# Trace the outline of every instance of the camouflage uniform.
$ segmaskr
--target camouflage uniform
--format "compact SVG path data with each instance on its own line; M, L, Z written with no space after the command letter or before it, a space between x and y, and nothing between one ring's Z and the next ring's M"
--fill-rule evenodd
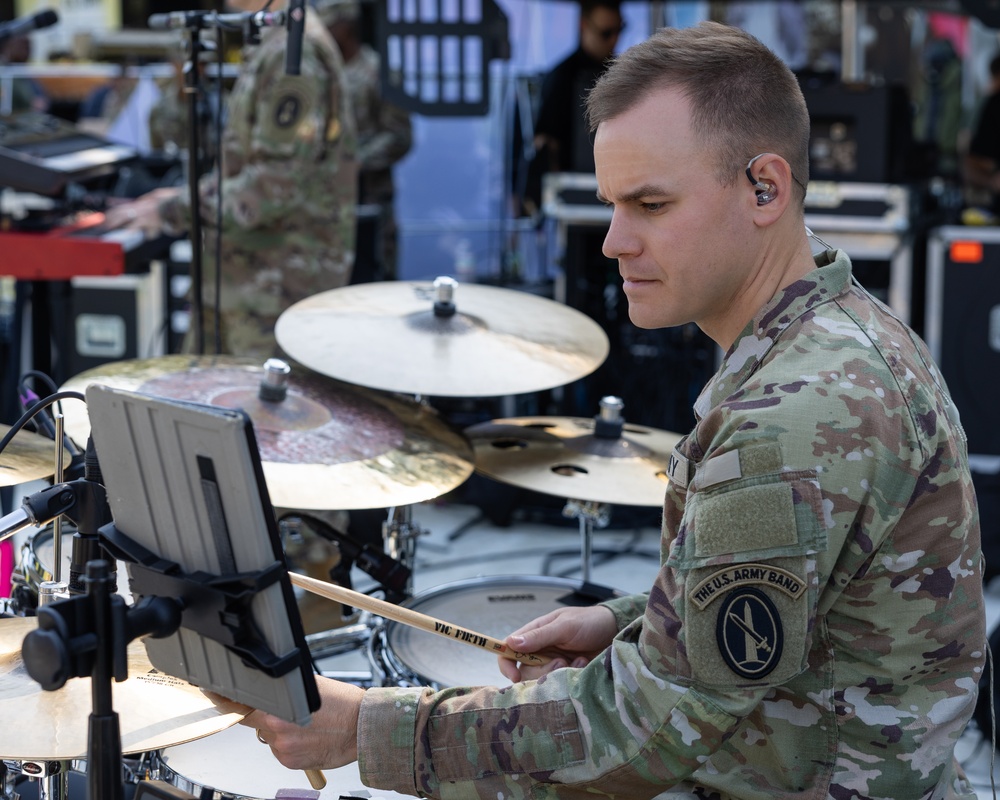
M337 47L323 25L309 12L304 36L300 76L285 75L286 31L282 28L267 28L260 44L251 48L228 101L228 123L223 137L222 182L222 274L221 278L222 352L243 356L270 356L276 351L273 329L279 315L290 305L315 293L348 284L353 266L357 190L356 129L342 81L343 66ZM200 187L201 212L205 232L203 298L207 311L215 303L214 268L217 171L203 177ZM183 197L160 208L167 228L188 228ZM211 348L212 326L206 318L205 342Z
M500 689L372 689L362 703L358 742L362 779L371 786L444 798L639 798L665 791L671 798L975 798L952 751L972 713L986 650L978 514L968 466L964 432L923 342L852 281L850 263L842 252L817 257L818 268L773 297L743 331L696 403L696 426L674 452L664 509L661 569L650 593L609 601L621 629L609 650L582 669L559 669L541 680Z
M396 278L397 230L394 212L394 187L392 166L406 155L412 145L412 128L409 113L382 100L380 84L380 56L368 44L362 44L357 55L345 64L345 81L357 124L358 134L358 155L361 167L360 188L360 203L378 206L380 230L380 257L384 270L384 279Z

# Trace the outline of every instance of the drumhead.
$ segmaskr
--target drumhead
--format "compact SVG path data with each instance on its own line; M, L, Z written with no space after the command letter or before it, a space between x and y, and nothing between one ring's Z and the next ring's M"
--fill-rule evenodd
M592 605L594 600L575 594L581 581L545 576L488 576L449 583L415 596L402 604L413 610L482 634L502 639L524 624L548 612L567 605ZM419 684L440 688L459 686L506 685L509 681L500 673L495 654L396 622L388 622L385 629L386 656L399 661Z
M157 758L160 778L176 788L196 796L224 800L272 800L280 789L311 789L305 771L287 769L276 760L268 747L258 742L252 729L243 725L235 725L222 731L185 744L162 749ZM401 800L409 796L363 787L356 762L341 768L323 771L328 784L320 793L320 800L336 800L353 797L370 799Z

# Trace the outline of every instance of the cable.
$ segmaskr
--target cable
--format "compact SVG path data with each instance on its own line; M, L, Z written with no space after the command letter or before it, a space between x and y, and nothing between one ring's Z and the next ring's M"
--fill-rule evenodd
M86 399L82 393L75 391L61 391L49 396L41 400L29 409L17 420L4 437L0 441L0 452L2 452L13 439L35 415L49 406L64 399L76 399L86 403Z

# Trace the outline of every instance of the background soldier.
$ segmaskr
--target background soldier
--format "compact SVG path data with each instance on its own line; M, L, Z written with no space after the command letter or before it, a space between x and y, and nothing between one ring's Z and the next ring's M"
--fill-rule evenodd
M349 283L354 260L357 189L357 143L354 119L343 83L343 65L339 50L322 24L311 11L307 15L299 76L286 75L287 34L283 26L263 29L260 45L246 47L243 65L228 102L221 166L202 178L200 186L200 209L205 230L204 289L206 343L215 326L211 309L219 302L221 353L265 358L278 353L273 329L280 314L293 303L319 292ZM183 188L159 189L108 213L108 224L179 233L189 228L189 209ZM215 295L215 247L221 233L221 295ZM257 10L256 0L232 0L237 10ZM190 335L185 349L193 349Z

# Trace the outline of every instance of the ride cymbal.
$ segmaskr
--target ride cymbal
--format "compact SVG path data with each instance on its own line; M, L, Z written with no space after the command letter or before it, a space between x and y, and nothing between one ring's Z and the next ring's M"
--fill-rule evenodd
M526 393L563 385L592 373L609 353L609 340L599 325L584 314L563 304L521 291L473 284L456 285L451 279L439 279L433 283L396 281L348 286L316 294L291 306L279 317L275 331L278 343L292 358L318 372L352 383L377 389L417 395L457 397L484 397Z
M45 479L53 476L55 472L55 449L54 442L41 435L23 430L17 433L0 455L0 486L5 487L40 479ZM12 426L0 424L0 439L7 435ZM64 464L68 466L72 455L64 448ZM79 404L70 401L67 406Z
M23 760L67 760L87 757L89 721L92 705L90 678L73 678L57 691L45 691L28 673L21 654L24 637L38 626L35 617L0 618L0 716L5 722L0 728L0 758ZM123 754L140 753L187 742L225 729L242 719L245 713L224 713L197 687L154 669L148 660L143 643L137 639L127 646L128 679L112 685L113 706L118 715Z
M680 434L626 423L617 438L595 435L596 424L594 418L554 417L527 417L494 420L469 427L464 431L474 446L477 472L501 482L559 497L601 503L657 507L662 505L666 486L668 460L674 447L682 438Z
M299 368L289 374L285 399L272 401L260 399L259 390L266 371L257 361L221 356L167 356L106 364L75 376L62 388L83 391L89 384L102 384L171 399L186 400L245 410L253 421L269 495L274 506L305 510L351 510L413 504L437 497L462 484L474 470L471 445L425 405L350 386ZM78 442L85 441L91 425L82 407L66 417L66 431Z

